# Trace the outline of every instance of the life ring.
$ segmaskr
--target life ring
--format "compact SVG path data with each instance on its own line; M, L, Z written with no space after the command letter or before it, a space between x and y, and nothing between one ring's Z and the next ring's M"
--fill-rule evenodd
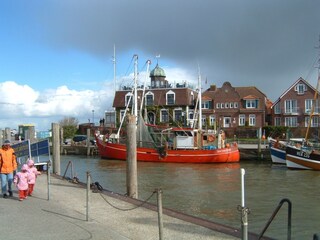
M215 136L213 135L209 135L208 138L209 143L210 142L214 142L215 140Z

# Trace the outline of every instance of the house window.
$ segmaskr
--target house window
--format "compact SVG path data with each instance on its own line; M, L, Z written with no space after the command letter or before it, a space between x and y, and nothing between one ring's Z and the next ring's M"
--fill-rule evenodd
M295 86L295 90L298 94L299 95L305 94L303 93L308 90L307 89L307 88L305 84L300 83Z
M202 116L202 125L205 126L206 126L206 116Z
M297 113L297 100L285 100L285 113Z
M125 105L131 107L133 102L133 94L131 93L127 93L125 96Z
M154 94L150 92L148 92L145 96L145 102L146 106L153 106L154 104Z
M246 115L243 114L239 115L239 126L245 126L245 116Z
M162 109L161 112L160 121L163 122L169 122L169 113L167 109Z
M120 117L119 115L120 119L120 123L122 121L125 115L125 110L120 110Z
M281 112L280 103L277 103L274 107L274 113L277 114L281 114Z
M257 104L258 106L257 101L257 100L246 100L246 108L257 108Z
M194 112L193 111L189 111L188 115L188 119L189 119L193 120L194 116Z
M319 114L320 110L319 112L319 101L320 101L318 98L315 102L315 105L313 110L314 114ZM314 101L313 102L314 104Z
M225 103L225 108L229 108L229 103Z
M312 99L306 99L305 102L305 113L311 113L312 105Z
M318 127L319 125L319 118L318 116L314 116L311 118L311 122L310 126L313 127ZM305 117L305 127L308 127L309 123L310 117Z
M210 109L210 101L205 101L203 102L202 103L202 109Z
M274 120L274 125L277 126L281 126L281 118L279 117L275 117Z
M175 109L174 112L174 120L177 121L181 121L182 119L182 109Z
M312 116L312 122L311 127L319 127L319 117L318 116L314 116L313 118Z
M233 108L234 106L232 102L230 102L230 108Z
M217 109L219 109L221 105L219 104L221 103L217 103L216 106Z
M166 93L166 105L174 105L175 103L175 93L171 91L170 91Z
M249 126L255 126L256 124L256 118L254 114L250 114L249 117Z
M238 108L238 103L236 102L234 102L234 108Z
M311 112L314 101L315 100L310 99L306 99L305 102L305 113L306 113L310 114ZM314 110L313 108L313 113L314 113L318 114L319 112L319 100L317 99L315 103Z
M297 117L286 117L285 120L285 126L290 127L297 127Z
M214 115L210 115L209 118L209 125L211 126L215 126L215 116Z
M221 103L221 109L225 108L224 107L224 103Z

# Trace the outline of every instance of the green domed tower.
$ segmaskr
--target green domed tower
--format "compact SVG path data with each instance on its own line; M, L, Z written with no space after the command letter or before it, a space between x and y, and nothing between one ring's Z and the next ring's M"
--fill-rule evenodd
M150 72L151 84L151 88L164 88L168 87L168 81L165 79L166 77L165 71L157 64L155 68Z

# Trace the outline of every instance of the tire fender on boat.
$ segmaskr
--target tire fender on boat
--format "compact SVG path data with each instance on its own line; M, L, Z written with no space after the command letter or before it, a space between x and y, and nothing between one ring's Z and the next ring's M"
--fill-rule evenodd
M161 158L165 158L167 154L166 151L163 151L159 153L160 157Z

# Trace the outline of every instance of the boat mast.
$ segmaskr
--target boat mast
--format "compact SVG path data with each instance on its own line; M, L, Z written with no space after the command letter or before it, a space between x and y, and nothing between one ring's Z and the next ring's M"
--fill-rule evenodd
M114 74L114 96L115 98L116 90L116 54L115 43L114 45L114 52L112 62L113 60ZM116 117L116 108L114 108L114 115L115 113L114 119L114 123L116 127L117 122Z
M141 98L140 111L141 112L142 112L143 104L144 106L145 91L147 82L149 75L149 70L151 62L151 60L147 60L146 64L147 64L146 74L144 84L143 90Z
M138 69L138 55L135 54L134 57L134 114L136 117L137 119L138 115L138 109L137 98L138 100L137 93L137 77L138 73L137 75Z
M113 65L114 69L113 68L114 72L114 92L116 92L116 54L115 43L114 45L114 52L112 60L113 61Z
M200 67L198 63L198 85L199 89L198 93L199 105L199 113L198 126L199 130L202 130L202 96L201 92L202 92L201 80Z
M318 57L318 67L317 65L318 72L318 76L316 90L315 92L310 114L307 128L305 138L306 142L307 141L309 133L310 127L311 127L312 119L314 113L315 105L317 105L317 101L319 88L320 80L320 52L319 50ZM320 49L320 35L319 38L319 44L316 48Z

